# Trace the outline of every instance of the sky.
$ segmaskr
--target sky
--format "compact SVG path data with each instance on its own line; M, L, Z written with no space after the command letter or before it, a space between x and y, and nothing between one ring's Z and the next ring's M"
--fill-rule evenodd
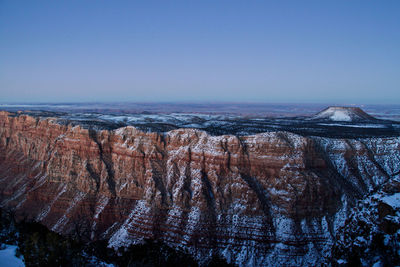
M89 1L30 1L0 0L0 102L81 102L114 101L149 102L205 102L334 103L400 104L400 1L341 0L329 1L240 1L236 0L200 1L107 1L103 0Z

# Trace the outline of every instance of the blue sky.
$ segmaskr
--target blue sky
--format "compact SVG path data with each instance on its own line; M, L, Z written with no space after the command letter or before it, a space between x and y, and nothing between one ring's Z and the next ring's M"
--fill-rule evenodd
M0 0L0 102L70 102L93 101L162 101L218 101L292 102L301 103L317 102L332 103L400 103L400 1L189 1L14 1Z

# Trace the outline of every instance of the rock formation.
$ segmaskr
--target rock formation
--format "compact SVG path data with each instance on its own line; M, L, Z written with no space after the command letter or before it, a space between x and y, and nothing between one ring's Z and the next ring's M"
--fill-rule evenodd
M107 239L110 247L128 246L149 239L161 240L173 247L185 247L201 261L213 253L223 256L227 261L241 265L317 265L329 261L332 248L357 202L373 194L384 185L389 186L399 179L400 165L400 138L333 139L322 137L306 137L287 132L273 132L244 136L223 135L211 136L205 132L193 129L180 129L162 133L142 132L130 126L111 131L97 131L76 126L57 124L54 118L39 118L0 112L0 206L14 209L18 217L38 221L58 233L69 234L77 232L87 240ZM398 192L398 187L392 185L391 194Z
M312 119L315 120L341 121L348 122L371 121L375 121L376 119L365 112L361 109L357 107L329 107L324 110L316 114Z

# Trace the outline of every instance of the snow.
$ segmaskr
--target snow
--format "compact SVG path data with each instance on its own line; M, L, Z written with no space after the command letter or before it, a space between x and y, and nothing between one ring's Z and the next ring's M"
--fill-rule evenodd
M5 267L14 267L25 266L25 265L22 259L16 257L15 254L17 247L17 246L10 245L6 245L6 247L4 250L0 250L0 266Z
M89 116L89 118L95 121L95 119L117 123L131 123L138 125L150 123L163 123L175 125L179 127L186 127L184 128L193 127L200 128L207 125L203 123L210 122L217 122L217 124L219 120L229 119L229 116L218 116L206 114L190 114L172 113L170 114L147 114L123 115L119 116L107 114L102 115L92 114L87 115L81 114L79 115L84 117L82 118L72 118L75 120L87 120Z
M335 111L331 116L330 114L330 119L336 121L351 121L351 118L347 112L341 111Z
M59 231L68 223L69 219L69 217L67 216L76 205L83 199L86 194L87 193L79 192L78 192L73 199L70 205L67 209L63 215L52 228L51 230L54 231Z
M134 208L131 212L128 217L120 228L113 234L108 243L108 247L116 249L123 246L127 247L132 244L141 243L143 238L132 238L129 232L132 228L143 233L143 236L145 236L145 233L149 231L145 225L144 225L147 214L151 211L147 204L146 200L139 200ZM138 227L141 225L143 227Z
M382 262L381 261L377 261L377 263L376 261L372 267L380 267L384 266Z
M319 119L329 119L333 121L348 121L348 122L352 120L350 113L351 112L343 108L337 107L331 107L317 114L314 118Z
M91 238L93 239L94 237L97 224L97 221L101 212L102 212L108 203L109 202L109 198L105 196L101 196L98 202L96 207L94 216L93 217L94 221L92 225L92 229Z
M43 220L48 214L50 212L51 208L54 204L59 198L59 197L67 191L67 184L63 185L61 190L52 201L48 204L46 208L43 209L39 215L36 220L39 221Z
M395 208L400 208L400 193L396 193L390 196L386 196L381 198L382 201L391 206Z
M97 205L95 210L94 219L98 219L98 218L100 214L104 209L107 204L108 204L109 200L109 198L105 196L101 196L98 202L98 205Z

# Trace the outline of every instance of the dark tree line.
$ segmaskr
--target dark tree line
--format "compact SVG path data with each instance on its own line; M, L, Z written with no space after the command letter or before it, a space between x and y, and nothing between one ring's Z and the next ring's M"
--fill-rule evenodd
M173 249L163 243L152 240L146 240L144 244L131 246L128 248L121 248L117 251L107 247L108 241L104 240L93 242L87 242L86 235L88 234L85 227L81 223L86 221L79 218L74 225L76 233L72 233L68 238L51 231L41 224L24 220L20 222L15 222L13 212L0 210L0 244L17 245L17 256L22 256L26 266L101 266L102 263L111 263L117 266L198 266L198 263L186 251ZM222 267L229 266L224 260L217 256L215 256L205 265Z

